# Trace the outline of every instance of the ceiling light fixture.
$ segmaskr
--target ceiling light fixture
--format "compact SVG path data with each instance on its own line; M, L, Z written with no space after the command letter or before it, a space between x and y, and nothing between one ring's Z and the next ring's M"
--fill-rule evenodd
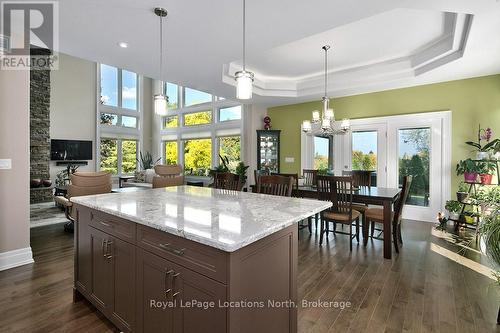
M235 73L236 87L236 97L239 99L252 99L252 86L254 79L254 73L246 70L246 0L243 0L243 38L242 42L243 46L243 65L242 70Z
M322 47L325 52L325 75L324 79L325 85L325 93L322 102L323 108L322 113L316 110L312 112L312 120L304 120L302 124L302 130L309 135L320 136L332 136L336 134L344 134L348 132L350 128L350 119L343 119L340 123L335 121L334 111L329 104L329 97L327 96L328 86L328 51L330 48L329 44Z
M168 101L166 96L163 93L163 84L161 84L161 93L153 95L154 105L154 110L156 115L162 116L166 116L167 114ZM159 35L160 39L160 71L159 75L161 79L163 72L163 18L167 16L167 10L163 8L158 7L154 9L154 13L160 18L160 31Z
M118 45L119 46L122 48L126 48L128 47L128 43L124 42L119 42Z

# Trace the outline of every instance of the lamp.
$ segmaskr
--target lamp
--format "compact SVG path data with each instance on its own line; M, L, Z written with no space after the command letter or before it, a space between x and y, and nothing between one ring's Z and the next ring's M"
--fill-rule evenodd
M168 109L168 101L167 96L163 95L164 88L163 90L163 83L161 86L162 88L160 93L153 96L154 104L154 111L156 115L162 116L166 116ZM168 13L166 9L158 7L154 9L154 13L160 18L160 35L159 33L160 39L160 80L163 72L163 27L162 29L163 18L167 16Z
M252 86L254 79L254 75L251 71L246 71L246 0L243 0L243 38L242 42L243 48L243 63L242 70L235 73L236 89L236 98L241 99L252 99Z
M312 111L312 120L304 120L302 124L302 130L308 134L322 136L331 136L337 134L345 134L350 128L350 123L349 119L343 119L340 124L335 121L334 110L329 105L330 100L327 95L328 79L328 51L330 48L329 44L322 47L325 52L325 75L324 79L325 85L325 93L322 99L322 113L316 110Z

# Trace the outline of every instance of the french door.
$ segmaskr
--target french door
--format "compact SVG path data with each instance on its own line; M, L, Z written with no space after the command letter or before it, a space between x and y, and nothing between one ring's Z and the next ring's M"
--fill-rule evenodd
M433 222L437 213L442 210L445 202L450 196L450 126L451 112L434 112L399 116L359 119L353 120L350 134L336 137L337 157L339 154L343 157L335 162L335 174L341 174L343 170L373 170L372 184L381 187L393 188L402 186L404 176L411 175L412 179L409 195L403 213L403 218Z

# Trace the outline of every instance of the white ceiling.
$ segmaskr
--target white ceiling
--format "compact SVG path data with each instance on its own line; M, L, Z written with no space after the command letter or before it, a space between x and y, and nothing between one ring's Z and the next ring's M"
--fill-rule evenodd
M348 2L337 0L248 0L247 5L247 67L256 72L256 86L253 102L268 105L289 104L318 98L322 93L323 56L321 46L327 44L333 45L329 71L331 77L330 96L341 96L491 74L500 73L500 2L493 0L352 0ZM150 77L163 79L229 98L234 98L232 74L239 68L241 56L241 0L140 0L65 0L59 2L60 18L60 51L71 55L128 69ZM159 73L158 19L151 10L158 6L166 7L169 13L164 25L165 32L164 73ZM124 50L116 44L122 40L130 46Z

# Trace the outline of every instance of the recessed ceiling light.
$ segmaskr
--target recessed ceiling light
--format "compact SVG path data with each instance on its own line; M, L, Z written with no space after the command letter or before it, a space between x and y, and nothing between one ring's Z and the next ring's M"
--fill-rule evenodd
M119 42L118 45L122 48L127 48L128 47L128 43L124 42Z

